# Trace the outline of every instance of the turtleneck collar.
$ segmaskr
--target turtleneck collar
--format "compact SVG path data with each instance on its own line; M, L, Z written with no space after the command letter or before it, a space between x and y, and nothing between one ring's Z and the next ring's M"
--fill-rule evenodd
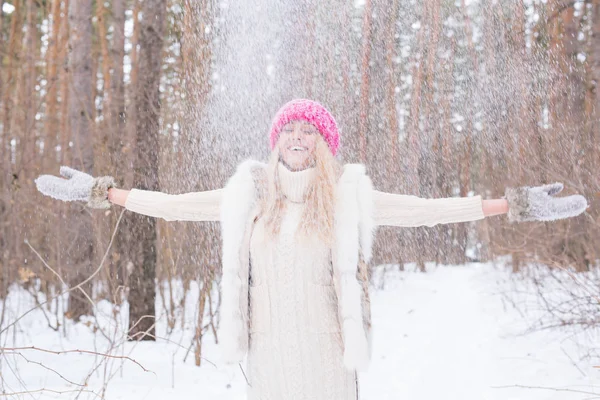
M278 172L281 190L286 198L291 201L297 203L302 203L306 199L304 197L309 185L314 178L317 170L313 167L300 171L291 171L284 165L280 162L278 165Z

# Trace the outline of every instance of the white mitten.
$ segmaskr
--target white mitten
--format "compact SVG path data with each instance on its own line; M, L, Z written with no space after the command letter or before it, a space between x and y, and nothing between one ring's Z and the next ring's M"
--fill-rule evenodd
M108 200L108 190L116 185L114 178L110 176L106 176L95 178L88 174L71 168L66 166L60 166L60 175L68 179L65 179L50 175L41 175L35 181L37 189L43 194L62 201L87 201L87 206L93 208L101 208L105 209L110 207L110 203Z
M588 206L586 199L580 195L574 195L558 198L553 196L558 193L563 189L563 183L555 183L534 187L529 187L507 188L505 194L509 207L508 216L509 222L538 221L549 221L576 216L582 213Z

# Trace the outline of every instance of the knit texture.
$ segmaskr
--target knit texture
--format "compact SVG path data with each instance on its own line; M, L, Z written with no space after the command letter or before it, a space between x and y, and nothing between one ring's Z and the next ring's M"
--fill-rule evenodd
M387 193L374 190L372 194L374 225L379 226L413 227L481 220L485 217L483 213L481 196L428 199L407 195ZM217 221L221 218L220 211L223 199L223 189L200 192L192 192L178 195L135 189L131 189L125 205L128 210L138 213L171 221Z
M153 217L161 218L167 221L219 221L221 216L220 213L224 189L198 192L192 192L181 194L170 194L152 191L137 189L132 189L127 197L125 207L129 210L141 214Z
M582 213L588 206L587 201L582 195L574 195L562 197L553 197L562 191L563 187L563 183L554 183L535 187L527 187L507 188L505 194L509 207L508 218L510 222L541 221L549 221L576 216Z
M41 175L35 181L37 189L43 194L58 200L67 201L87 201L87 206L91 208L98 208L105 209L110 207L110 203L108 199L108 190L116 186L114 178L110 176L106 176L95 178L88 174L66 166L61 166L59 172L65 179L50 175Z
M94 178L88 174L71 168L66 166L60 166L60 173L65 179L51 175L40 175L35 181L37 189L43 194L58 200L67 201L88 201L94 184Z
M272 150L274 148L284 125L291 121L298 120L307 121L316 127L328 145L331 152L335 156L339 147L340 141L340 137L338 127L336 121L328 110L320 104L314 101L305 99L296 99L287 103L279 109L274 118L270 132L270 145Z
M410 227L425 226L432 227L438 224L443 224L481 220L486 217L483 212L482 199L480 195L469 197L431 198L422 198L416 196L386 193L374 190L372 194L374 206L374 221L377 226L387 226Z
M247 370L250 384L248 400L356 400L356 383L354 371L350 371L344 367L344 346L337 314L337 305L329 247L317 238L305 235L298 230L305 208L304 193L314 175L314 170L291 172L281 165L279 173L282 191L285 197L285 208L279 232L273 241L266 232L263 220L259 219L254 226L250 244L251 264L250 311L250 339Z

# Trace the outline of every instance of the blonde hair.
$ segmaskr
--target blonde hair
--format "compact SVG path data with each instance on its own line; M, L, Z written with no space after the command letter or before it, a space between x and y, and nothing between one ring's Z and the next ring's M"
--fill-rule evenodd
M333 233L335 198L335 186L341 172L341 166L335 159L325 141L319 136L316 141L315 156L315 164L316 172L314 180L310 183L305 194L305 201L306 205L298 233L309 234L315 234L328 245L333 244ZM278 169L278 164L280 160L280 153L279 146L276 146L271 155L267 170L267 191L263 201L262 216L266 218L265 225L269 234L274 235L278 233L285 207L284 196L280 185Z

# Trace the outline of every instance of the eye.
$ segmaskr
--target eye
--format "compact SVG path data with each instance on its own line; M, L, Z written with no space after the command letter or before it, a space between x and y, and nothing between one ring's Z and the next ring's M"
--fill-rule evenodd
M304 130L303 133L308 135L312 135L316 133L314 130Z

